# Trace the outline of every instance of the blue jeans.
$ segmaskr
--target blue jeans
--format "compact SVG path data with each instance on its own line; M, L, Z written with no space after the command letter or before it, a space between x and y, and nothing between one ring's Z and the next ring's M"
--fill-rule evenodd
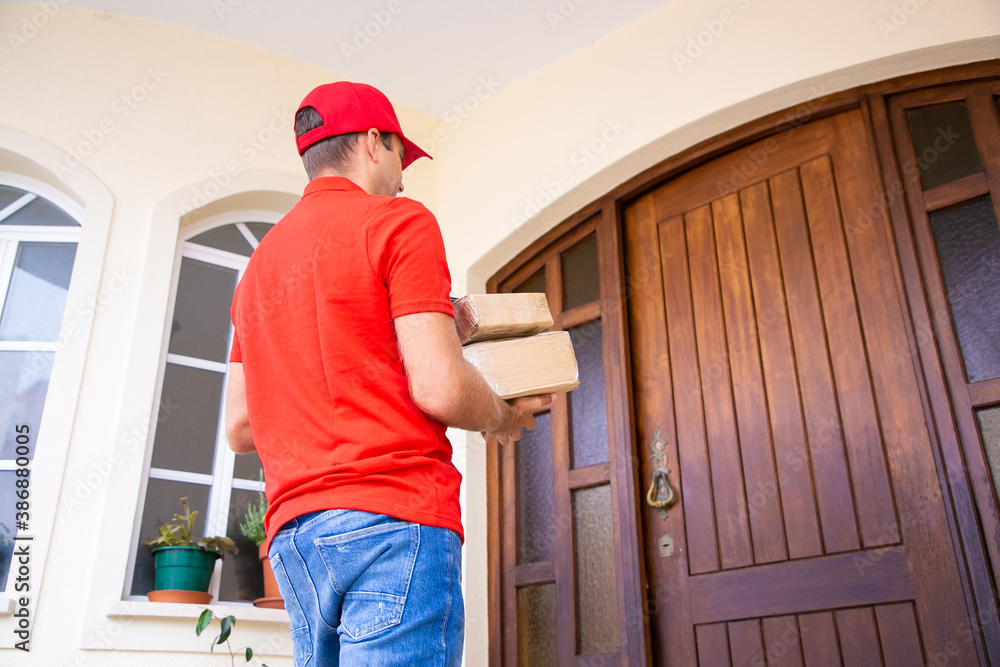
M455 531L403 521L389 516L353 510L329 510L305 514L286 523L275 536L269 550L270 561L289 616L295 667L413 666L459 666L464 640L464 606L461 588L461 541Z

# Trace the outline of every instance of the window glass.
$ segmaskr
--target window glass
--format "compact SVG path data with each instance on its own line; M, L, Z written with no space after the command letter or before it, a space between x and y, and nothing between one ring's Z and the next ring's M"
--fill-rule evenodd
M255 543L242 536L239 527L251 500L256 501L261 475L261 462L255 453L231 457L221 423L231 329L229 311L240 271L232 266L232 256L220 261L231 265L213 264L204 251L193 248L192 243L250 256L251 245L235 223L207 230L183 244L168 346L169 355L163 372L160 417L155 425L149 484L141 522L143 539L157 526L149 513L173 512L181 496L186 495L211 517L226 517L226 524L210 527L211 535L225 535L235 540L240 554L227 554L222 564L217 596L219 600L249 602L263 595L262 570ZM140 541L130 594L142 595L153 586L152 559ZM256 222L244 224L255 239L263 238L273 224ZM199 260L186 255L199 253Z
M61 209L42 198L37 196L27 203L13 211L0 211L0 224L5 225L50 226L57 226L78 227L79 223Z
M4 210L10 205L24 196L25 192L22 190L8 186L0 185L0 215L2 215Z
M262 470L262 464L256 452L250 452L250 453L238 455L234 466L234 477L245 480L259 481Z
M975 411L980 431L980 436L984 447L989 467L995 492L1000 498L1000 405L996 405L985 408L981 408Z
M16 460L21 456L34 461L48 388L56 357L57 344L66 308L68 290L73 269L80 226L71 216L38 194L7 185L0 185L0 334L0 430L0 469L0 501L0 593L7 587L16 532L15 495L18 481ZM27 452L17 444L18 429L26 426L29 438ZM31 226L31 230L19 230L17 226ZM7 594L14 594L12 584ZM54 406L57 411L67 406Z
M66 303L66 298L76 251L76 243L21 242L18 248L14 270L7 293L0 322L0 340L11 341L57 341Z
M3 430L2 443L0 450L0 460L11 460L16 458L16 434L15 427L19 424L28 424L32 437L32 443L36 442L55 353L36 351L0 351L0 426ZM35 451L32 446L29 458L33 458Z
M616 568L614 558L614 530L612 518L612 504L610 484L573 491L574 544L576 563L575 571L577 594L577 655L589 655L617 652L620 648Z
M222 373L168 363L165 371L161 402L166 408L157 424L151 467L197 473L211 474L217 443L223 384L226 376Z
M173 323L170 339L169 352L195 358L221 362L226 362L230 331L229 310L238 277L238 271L185 257L182 261L174 310Z
M930 213L930 220L939 262L969 382L1000 377L1000 231L992 202L988 194L955 206Z
M15 471L0 471L0 591L4 590L7 583L14 547L14 538L16 534L15 514L16 510L16 483L17 477Z
M274 223L248 222L250 223L245 223L250 232L259 240L257 241L263 240L264 236L274 227Z
M527 667L556 667L558 663L557 647L558 643L556 613L556 584L550 583L517 588L517 640L518 648L517 665Z
M592 233L562 254L563 304L563 310L568 310L595 301L599 299L599 284L598 251L596 235Z
M258 546L240 532L240 524L243 520L247 510L251 505L256 506L259 496L257 491L233 489L231 493L226 534L234 540L238 550L237 554L227 554L223 565L219 598L223 600L252 602L253 600L264 596L263 583L263 568L258 556Z
M192 238L188 242L207 246L250 257L253 249L247 240L235 225L226 225L209 230Z
M923 189L927 190L983 171L970 120L967 107L964 101L908 109L907 114L917 167Z
M522 431L522 439L515 444L515 477L517 520L517 564L552 560L554 556L553 462L552 457L550 412L537 415L535 429Z
M601 319L571 328L569 332L577 359L581 386L567 394L570 416L571 467L578 468L609 461L605 391Z
M545 269L540 269L514 289L513 292L518 293L545 293Z

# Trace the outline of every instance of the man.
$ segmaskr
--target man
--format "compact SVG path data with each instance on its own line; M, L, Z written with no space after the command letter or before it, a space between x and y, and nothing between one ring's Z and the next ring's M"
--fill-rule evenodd
M502 401L462 356L450 300L450 282L441 235L434 216L420 203L402 197L402 169L426 153L404 137L389 100L372 86L341 82L316 87L303 101L296 116L297 143L310 181L300 202L271 230L253 254L232 302L234 333L226 401L227 436L237 454L256 450L263 464L270 507L265 518L271 563L288 611L295 665L459 665L464 637L464 611L461 589L460 475L452 464L446 426L476 431L509 446L535 424L532 414L552 401L551 396Z

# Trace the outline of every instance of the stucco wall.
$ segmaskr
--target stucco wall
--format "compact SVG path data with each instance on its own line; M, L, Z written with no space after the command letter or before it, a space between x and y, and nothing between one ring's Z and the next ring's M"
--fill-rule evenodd
M97 312L81 321L90 336L77 383L59 381L57 365L49 399L61 398L59 410L48 410L38 452L64 452L65 461L36 461L32 490L37 499L33 531L42 534L33 551L32 578L41 588L34 613L30 656L0 650L0 663L27 658L35 664L176 664L177 655L129 654L126 649L186 650L185 662L211 664L207 638L194 638L194 618L168 619L144 616L144 609L119 605L132 535L161 350L179 226L209 214L237 210L280 210L296 200L307 181L294 147L292 119L297 102L315 85L337 78L327 71L233 41L149 21L47 5L2 3L0 7L0 77L5 91L0 96L0 170L25 173L57 186L89 211L75 271L92 279L88 289L71 294L67 312L74 313L89 298L101 299ZM288 655L287 622L242 622L235 643ZM434 167L406 179L407 191L433 207L436 195ZM397 105L403 125L427 133L437 122ZM0 645L11 646L13 618L0 616ZM104 226L104 238L87 237L94 226ZM113 646L120 651L84 651L80 648ZM271 665L291 664L286 658L268 660ZM51 542L45 539L55 515Z
M222 664L190 630L194 620L154 618L115 604L120 598L145 452L126 438L150 420L178 229L184 212L216 198L206 211L280 208L306 184L293 144L289 113L310 87L338 76L306 64L206 34L133 18L30 4L1 3L0 8L0 169L32 174L75 197L96 231L76 270L93 277L71 300L94 296L118 275L132 276L88 325L88 337L77 339L74 362L50 391L67 403L53 419L67 456L38 471L34 493L48 498L36 525L52 524L51 543L39 545L48 558L33 563L33 575L41 583L30 656L0 649L0 663L49 665ZM499 90L480 82L442 122L396 106L407 134L430 149L436 160L419 162L407 172L407 192L439 214L457 293L482 289L488 277L519 250L571 213L634 174L706 138L755 118L839 90L915 71L1000 57L1000 5L992 0L846 0L834 4L793 0L677 0L525 80ZM479 437L457 438L456 459L466 469L465 500L468 665L486 665L485 459ZM238 627L237 645L281 644L281 624L262 621ZM9 645L11 617L0 617L0 644ZM24 26L41 12L47 16L33 32ZM134 652L145 649L182 650L185 654ZM287 658L267 660L272 665L291 664Z
M759 117L864 84L961 63L1000 58L1000 4L988 0L803 2L799 0L726 0L711 2L677 0L523 81L497 92L469 113L443 120L444 141L437 141L438 210L459 292L484 291L486 280L528 244L580 208L636 174L693 145ZM467 521L467 597L481 601L487 598L485 521ZM486 510L485 477L485 452L478 435L468 436L466 513L481 518ZM486 606L481 603L468 610L469 639L487 636ZM466 652L470 664L487 664L486 641L473 640Z

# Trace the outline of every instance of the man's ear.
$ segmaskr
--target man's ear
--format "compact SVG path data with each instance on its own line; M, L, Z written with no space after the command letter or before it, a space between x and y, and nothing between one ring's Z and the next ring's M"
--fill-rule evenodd
M379 129L374 128L370 128L367 132L363 139L364 149L372 160L374 162L378 163L380 159L379 151L378 148L381 142Z

